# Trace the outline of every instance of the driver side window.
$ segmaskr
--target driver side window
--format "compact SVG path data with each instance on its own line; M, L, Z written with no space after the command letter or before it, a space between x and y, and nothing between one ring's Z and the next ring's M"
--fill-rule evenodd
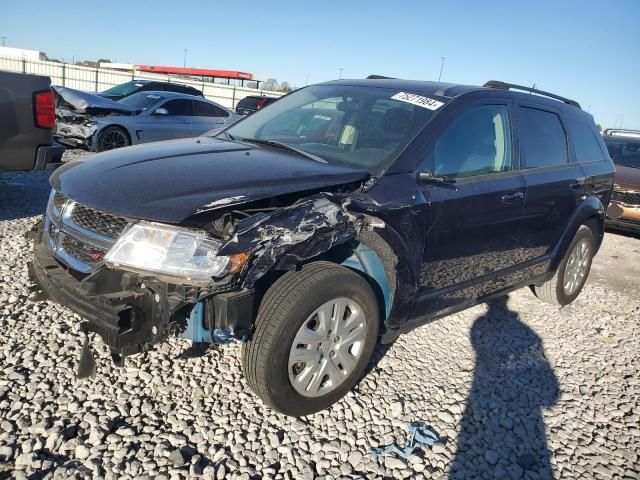
M428 170L435 176L442 177L459 178L511 171L512 161L511 135L508 108L503 105L484 105L471 108L460 115L440 136L432 150L421 166L420 171Z

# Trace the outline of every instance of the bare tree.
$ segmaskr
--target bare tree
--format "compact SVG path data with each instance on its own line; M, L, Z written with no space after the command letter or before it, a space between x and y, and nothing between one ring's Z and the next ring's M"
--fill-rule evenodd
M278 82L276 79L270 78L268 79L262 83L262 88L265 90L277 91L279 86Z
M283 81L280 85L279 91L287 93L291 92L293 89L290 84L286 81Z

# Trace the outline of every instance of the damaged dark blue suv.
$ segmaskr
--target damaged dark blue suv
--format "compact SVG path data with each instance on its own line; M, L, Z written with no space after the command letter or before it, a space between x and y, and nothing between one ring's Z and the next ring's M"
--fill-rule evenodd
M224 343L234 340L243 342L243 365L247 382L266 404L296 417L324 409L341 398L360 379L378 341L389 343L402 333L433 320L528 285L541 300L565 306L579 295L603 236L605 212L613 184L613 166L593 120L576 102L543 91L516 92L524 87L491 81L482 87L376 78L336 81L300 89L214 136L148 144L103 153L61 167L51 178L52 191L45 218L36 228L31 276L45 295L80 314L86 338L79 370L80 377L95 373L90 341L95 332L109 347L118 365L129 355L145 351L174 333L198 342Z

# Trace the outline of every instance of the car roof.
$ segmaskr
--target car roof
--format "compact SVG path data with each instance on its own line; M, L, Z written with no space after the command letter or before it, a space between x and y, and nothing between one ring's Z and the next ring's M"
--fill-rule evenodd
M500 88L459 84L440 82L396 79L392 78L378 77L378 78L333 80L319 85L351 85L367 87L377 87L408 91L421 94L445 97L453 99L466 95L482 97L489 96L502 97L506 96L510 98L531 101L544 105L561 109L569 113L582 112L580 108L545 96Z
M154 84L173 85L178 86L182 88L190 88L196 90L197 90L195 87L188 85L180 83L172 82L168 82L159 80L139 79L135 79L129 82L141 83L146 85L150 84Z
M178 98L193 99L197 99L201 101L210 101L202 96L170 91L162 91L148 90L150 91L136 92L142 94L153 95L157 95L163 98Z
M226 110L229 110L222 105L207 98L199 95L194 95L176 92L164 91L157 91L151 90L149 91L138 92L133 95L156 95L164 99L183 99L203 101L211 104Z

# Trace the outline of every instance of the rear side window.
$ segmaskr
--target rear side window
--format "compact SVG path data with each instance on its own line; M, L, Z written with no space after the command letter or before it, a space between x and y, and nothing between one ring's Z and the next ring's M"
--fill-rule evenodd
M525 168L537 168L564 165L568 164L568 156L566 135L559 118L555 113L527 107L520 107L521 126L520 131L524 142Z
M593 128L586 123L576 119L569 118L565 121L575 150L576 160L579 163L584 163L596 161L602 161L605 157L595 132Z
M509 116L507 107L502 105L485 105L472 108L461 114L445 131L436 142L433 150L428 156L420 167L422 171L429 170L436 176L444 176L454 178L468 177L509 171L512 165L511 146L511 137Z
M194 101L194 116L219 117L227 117L228 113L224 110L214 105L204 102L198 101Z
M168 115L192 116L191 102L190 100L182 99L174 99L166 102L162 107L168 110Z

